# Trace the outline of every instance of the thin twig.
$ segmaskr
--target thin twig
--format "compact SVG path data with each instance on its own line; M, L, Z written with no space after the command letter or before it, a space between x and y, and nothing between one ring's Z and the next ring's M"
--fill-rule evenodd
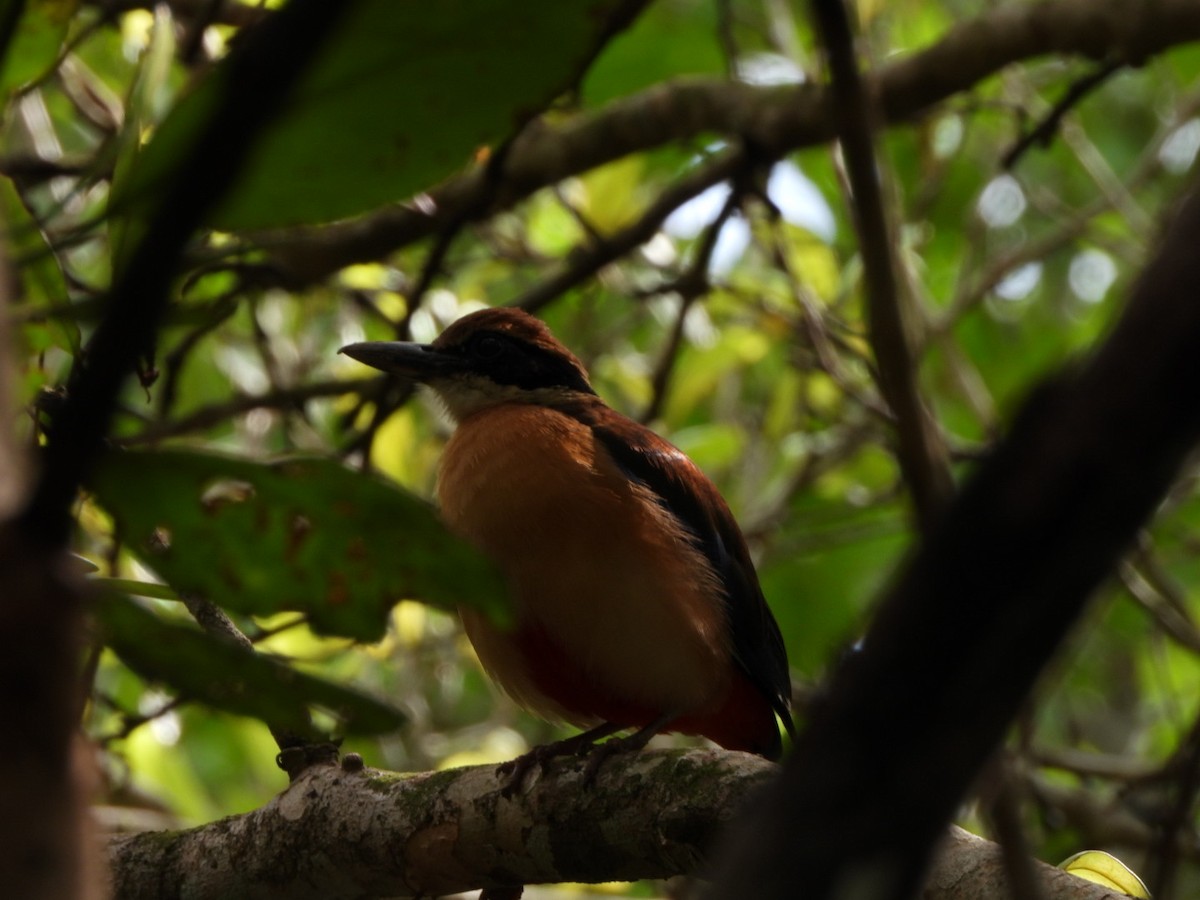
M650 423L660 415L670 385L670 381L683 343L683 337L686 319L693 304L698 296L693 294L680 294L680 306L671 328L666 344L662 349L651 380L651 398L637 418L641 423Z
M1031 750L1028 755L1029 761L1038 767L1063 770L1085 778L1101 778L1114 781L1138 781L1147 779L1157 773L1157 766L1142 759L1078 750L1067 747L1048 747Z
M993 838L1001 848L1009 896L1018 900L1043 900L1045 894L1035 868L1035 859L1023 826L1016 780L1011 772L1009 761L1000 755L993 762L986 775L984 814Z
M717 0L716 5L717 19L716 28L718 40L724 58L726 74L731 80L737 76L739 53L736 38L734 32L734 18L731 0Z
M492 206L503 179L504 165L513 142L521 131L511 136L489 155L483 169L483 190L472 203L457 211L436 236L417 281L406 297L404 314L395 325L396 340L407 340L410 336L412 317L421 306L425 296L444 268L446 257L454 241L468 223L480 217L486 209Z
M240 291L240 287L235 291L218 298L212 303L210 317L183 336L179 343L166 354L163 360L164 377L159 393L157 407L159 417L164 418L169 414L176 398L179 379L188 356L203 338L214 331L236 313L238 306L236 296Z
M733 176L746 162L746 152L740 148L727 151L679 180L660 195L637 221L594 246L579 248L568 256L568 264L558 272L519 296L509 304L533 312L540 310L569 289L590 278L609 264L652 238L666 218L676 209L708 188Z
M1173 641L1194 653L1200 654L1200 633L1186 611L1181 611L1172 604L1165 592L1152 582L1136 564L1126 560L1118 569L1119 580L1136 603L1148 612L1160 629Z
M981 267L972 257L964 260L958 287L945 312L927 327L926 340L948 332L1010 274L1025 265L1036 262L1084 237L1092 226L1092 221L1112 208L1112 197L1105 193L1063 219L1053 231L1029 241L1003 254ZM1179 126L1200 112L1200 91L1194 91L1180 102L1169 120L1161 126L1142 152L1125 181L1124 190L1130 195L1151 180L1162 168L1160 152L1164 143Z
M414 395L416 386L412 381L389 376L375 378L374 383L367 386L361 391L361 401L351 415L343 416L343 422L351 423L367 402L373 402L372 418L369 424L339 449L339 456L344 457L354 454L360 454L361 471L369 471L371 467L371 448L379 430L391 415Z
M1006 171L1012 169L1022 156L1035 144L1045 147L1049 146L1058 130L1064 117L1086 97L1090 92L1102 84L1113 74L1125 65L1125 61L1113 59L1106 62L1084 77L1073 82L1063 96L1037 125L1020 138L1001 158L1001 168Z
M175 420L152 424L136 434L120 438L119 443L123 446L134 446L154 443L164 439L202 430L227 421L231 417L257 409L290 409L313 399L365 391L381 380L376 377L357 378L308 383L262 394L238 396L224 402L202 407L187 415Z
M855 384L842 362L831 336L825 326L824 317L816 300L795 271L786 249L781 217L773 209L770 221L772 239L770 250L775 266L785 274L793 296L801 310L797 331L803 331L816 358L817 365L843 392L877 417L892 425L895 421L894 413L878 397Z
M954 492L946 451L918 392L915 375L917 365L909 348L901 308L893 246L872 137L872 115L856 62L850 23L842 0L814 0L813 7L828 55L839 136L851 188L863 263L870 336L878 367L880 389L895 414L899 446L899 462L910 487L921 527L927 534Z
M603 235L595 225L567 196L561 183L553 186L552 190L555 197L580 228L593 245L603 242Z
M740 206L744 190L742 184L745 179L738 178L715 219L707 228L695 250L694 256L687 268L678 278L654 290L655 294L675 293L681 298L679 311L652 378L652 395L650 401L639 417L639 421L649 422L659 415L669 389L671 377L682 345L686 319L693 303L710 290L708 270L721 230Z

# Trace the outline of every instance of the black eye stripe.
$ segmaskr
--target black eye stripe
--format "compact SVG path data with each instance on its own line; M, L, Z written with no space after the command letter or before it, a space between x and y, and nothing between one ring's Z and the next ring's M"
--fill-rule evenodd
M470 342L469 351L475 358L483 360L494 360L499 358L504 352L506 348L506 342L500 336L483 332Z
M485 331L476 334L457 350L473 370L498 384L511 385L522 389L563 388L589 394L594 393L584 373L575 365L557 353L504 334Z

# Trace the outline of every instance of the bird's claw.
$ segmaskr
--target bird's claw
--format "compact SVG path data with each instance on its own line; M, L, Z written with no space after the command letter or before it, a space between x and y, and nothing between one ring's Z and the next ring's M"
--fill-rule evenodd
M502 795L510 798L519 792L529 774L535 766L545 772L554 758L566 756L583 757L608 744L597 745L596 741L618 730L619 726L607 722L590 730L565 739L538 746L510 761L500 764L497 768L497 776L508 780L501 790ZM594 777L588 778L585 771L585 784L590 784ZM593 764L589 760L588 769Z
M579 741L576 737L537 746L510 761L502 763L497 767L497 775L508 780L501 790L502 795L510 798L520 791L527 777L535 767L544 772L548 770L550 762L556 757L582 755L592 745Z
M588 753L583 775L583 783L585 787L593 786L601 768L606 761L615 756L638 751L644 749L651 735L644 735L641 731L627 737L611 739L603 743L593 745Z

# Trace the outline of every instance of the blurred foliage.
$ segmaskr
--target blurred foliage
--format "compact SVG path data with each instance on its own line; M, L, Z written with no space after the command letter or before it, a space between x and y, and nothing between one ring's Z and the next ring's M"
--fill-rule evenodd
M189 823L255 807L285 784L260 721L214 709L222 693L166 672L212 652L175 596L195 591L224 607L273 665L398 707L404 727L345 741L372 765L403 770L504 759L562 732L523 714L486 682L450 613L412 600L483 600L470 557L451 557L427 509L355 469L375 469L413 494L430 497L447 425L431 405L335 354L341 344L408 333L424 341L469 309L510 302L639 217L662 192L721 148L721 141L682 141L608 163L456 231L447 243L428 237L314 283L288 284L248 226L321 223L418 192L489 154L545 100L558 96L550 121L595 115L608 102L686 75L780 84L819 77L819 58L803 6L780 0L658 0L572 84L599 36L576 4L437 4L402 16L395 4L367 3L260 150L250 174L217 215L223 230L196 235L152 361L128 388L112 440L120 447L80 507L77 549L108 577L144 584L153 599L106 618L115 654L95 645L87 728L102 749L109 778L108 812L163 810ZM538 312L589 367L600 395L678 443L717 481L749 536L803 695L854 642L876 597L913 541L909 507L874 383L861 303L861 268L836 154L825 146L791 154L737 200L708 256L697 257L730 189L721 186L680 207L646 245L558 295ZM1079 356L1107 331L1200 147L1200 48L1192 44L1117 72L1066 114L1056 135L1005 172L1000 159L1092 65L1053 57L1013 66L880 139L921 382L962 476L999 433L1039 377ZM33 443L140 222L137 202L108 205L110 193L134 197L174 163L206 105L220 101L223 56L270 10L253 5L164 2L155 11L45 0L28 3L0 76L5 96L0 207L17 276L11 309L21 360L22 434ZM1050 862L1102 843L1143 874L1172 793L1171 763L1197 726L1200 636L1195 625L1200 495L1186 478L1097 603L1016 730L1008 753L1035 852ZM997 5L977 0L859 2L866 59L880 61L930 45L952 25ZM318 707L317 725L341 733L337 698L295 687L291 702ZM1200 889L1194 817L1188 815L1183 891ZM312 555L292 568L287 522L303 522ZM343 584L349 618L325 617L318 604ZM189 635L139 654L129 648L166 628ZM678 288L693 268L708 280L700 293ZM968 823L987 830L984 804L964 811ZM307 457L302 479L279 460ZM316 632L375 638L367 646Z

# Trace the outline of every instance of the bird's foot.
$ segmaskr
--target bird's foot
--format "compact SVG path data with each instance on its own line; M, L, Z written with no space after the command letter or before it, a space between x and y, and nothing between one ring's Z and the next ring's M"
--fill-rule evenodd
M590 750L584 771L583 784L588 787L593 785L604 762L615 756L642 750L658 731L659 727L649 726L625 738L615 738L600 744L595 744Z
M536 767L545 770L550 760L555 754L547 751L552 749L554 745L541 745L534 748L528 752L498 766L496 771L499 778L507 779L501 790L501 794L506 797L513 797L519 792L530 772Z
M504 796L511 797L520 791L526 778L535 767L545 771L554 758L566 756L580 756L585 754L596 746L595 742L601 738L620 730L620 726L606 723L569 738L538 746L510 761L500 764L497 768L497 775L508 779L501 792Z

